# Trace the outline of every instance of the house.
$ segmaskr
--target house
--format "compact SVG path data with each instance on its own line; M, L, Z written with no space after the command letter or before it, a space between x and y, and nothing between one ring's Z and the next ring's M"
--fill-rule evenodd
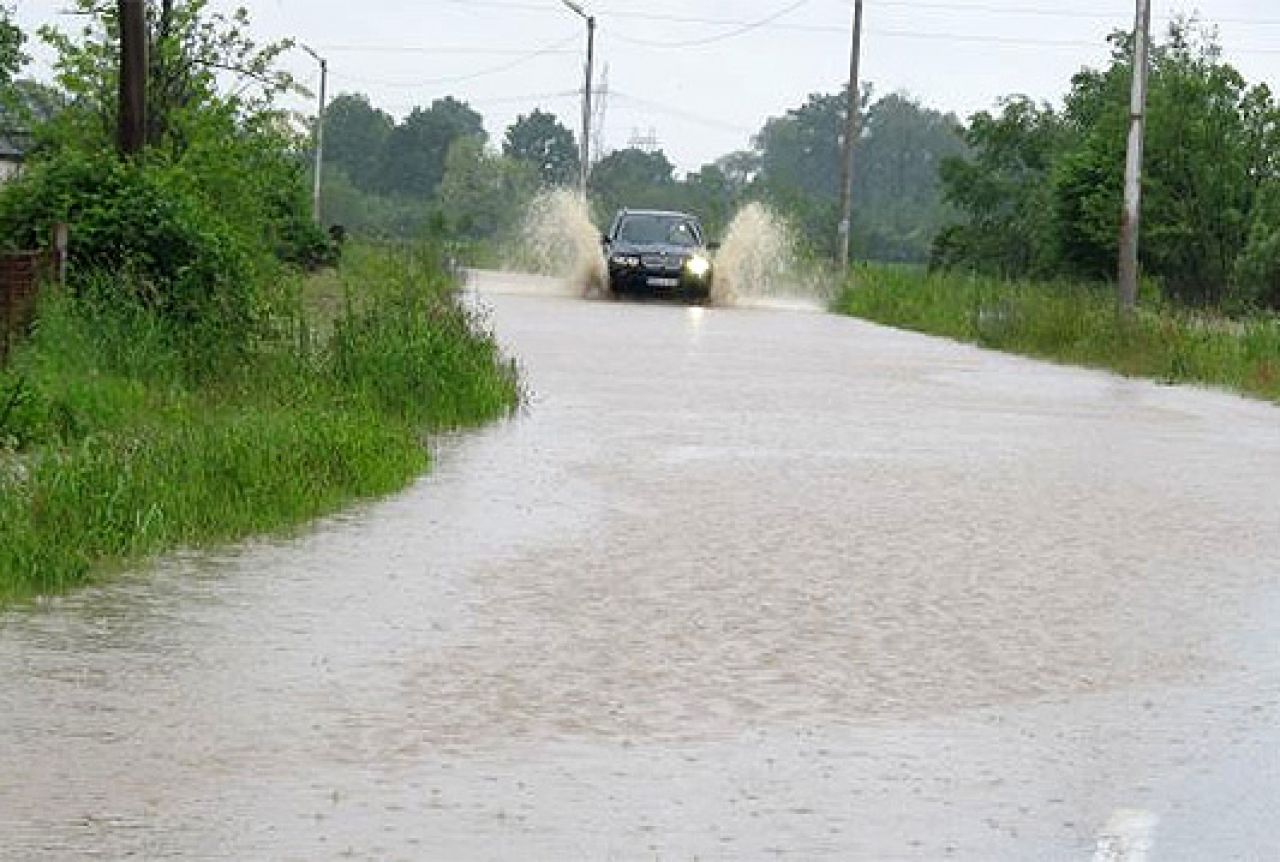
M4 136L0 135L0 183L6 182L16 177L21 169L23 161L23 151L12 141Z
M11 133L0 129L0 183L6 182L16 177L21 171L27 146L27 135L20 133Z

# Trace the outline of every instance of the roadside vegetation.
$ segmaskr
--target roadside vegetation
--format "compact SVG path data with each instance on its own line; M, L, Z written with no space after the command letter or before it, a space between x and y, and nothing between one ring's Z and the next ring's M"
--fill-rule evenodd
M1211 35L1182 20L1174 23L1153 53L1141 246L1145 283L1137 316L1126 321L1118 312L1112 275L1116 266L1131 75L1131 40L1123 35L1113 36L1114 54L1107 68L1078 73L1061 109L1013 96L996 113L975 115L966 131L967 156L944 161L940 173L945 200L961 218L935 238L929 271L866 266L852 274L836 310L888 324L961 339L1001 349L1166 381L1203 383L1280 402L1280 108L1266 85L1253 86L1222 60Z
M353 247L339 269L338 303L307 301L308 280L292 279L270 324L256 328L252 345L225 349L136 303L120 303L114 279L102 276L82 284L78 294L57 293L46 300L35 335L0 378L0 434L9 453L0 464L0 601L65 590L111 563L134 559L177 547L197 546L283 528L365 498L399 490L428 465L424 434L502 417L518 398L516 375L471 316L451 300L449 283L431 250Z
M201 1L153 8L148 147L138 158L120 158L113 147L115 55L112 14L82 0L83 32L42 34L58 51L57 111L32 127L36 143L22 179L0 189L0 247L39 248L56 222L69 223L72 239L67 285L46 291L33 330L0 372L0 603L66 590L116 566L171 549L204 545L289 527L347 504L402 488L428 465L426 434L503 417L519 402L518 377L480 321L455 301L453 280L438 248L429 243L334 245L311 219L305 180L306 143L274 104L294 84L274 66L287 43L259 47L249 40L247 18L212 14ZM7 75L0 82L12 112L23 110ZM238 70L241 79L228 92L213 70Z
M1280 318L1264 314L1233 320L1206 314L1162 300L1153 286L1148 284L1141 311L1129 321L1117 314L1114 290L1099 284L1000 279L995 277L871 265L859 267L834 305L837 311L895 327L944 336L1000 350L1067 363L1109 369L1128 376L1149 378L1168 383L1192 383L1216 386L1280 403Z

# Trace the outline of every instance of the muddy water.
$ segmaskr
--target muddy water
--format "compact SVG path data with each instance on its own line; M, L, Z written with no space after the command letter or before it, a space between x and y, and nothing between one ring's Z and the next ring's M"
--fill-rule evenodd
M503 426L443 442L437 471L404 494L286 539L172 560L94 590L0 617L0 858L471 859L1175 859L1277 858L1280 787L1280 410L1228 397L1032 363L817 314L576 301L550 280L486 276L477 286L500 334L522 358L535 396L526 414Z

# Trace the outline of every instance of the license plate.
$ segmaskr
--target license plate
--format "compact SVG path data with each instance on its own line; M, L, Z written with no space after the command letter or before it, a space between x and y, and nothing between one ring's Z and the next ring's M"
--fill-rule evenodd
M678 287L680 283L678 278L668 278L652 277L647 279L647 283L650 287L665 288L673 288Z

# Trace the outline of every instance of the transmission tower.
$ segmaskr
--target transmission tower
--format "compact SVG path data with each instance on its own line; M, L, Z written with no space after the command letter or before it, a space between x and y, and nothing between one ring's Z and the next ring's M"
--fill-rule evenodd
M637 149L649 153L653 153L658 151L660 147L660 142L657 136L655 128L651 127L646 134L639 129L633 129L632 134L628 142L628 146L633 149Z
M605 140L605 131L607 116L609 93L609 66L606 62L603 69L598 88L598 96L593 109L592 130L592 137L595 142L593 159L597 164L607 152L607 146Z

